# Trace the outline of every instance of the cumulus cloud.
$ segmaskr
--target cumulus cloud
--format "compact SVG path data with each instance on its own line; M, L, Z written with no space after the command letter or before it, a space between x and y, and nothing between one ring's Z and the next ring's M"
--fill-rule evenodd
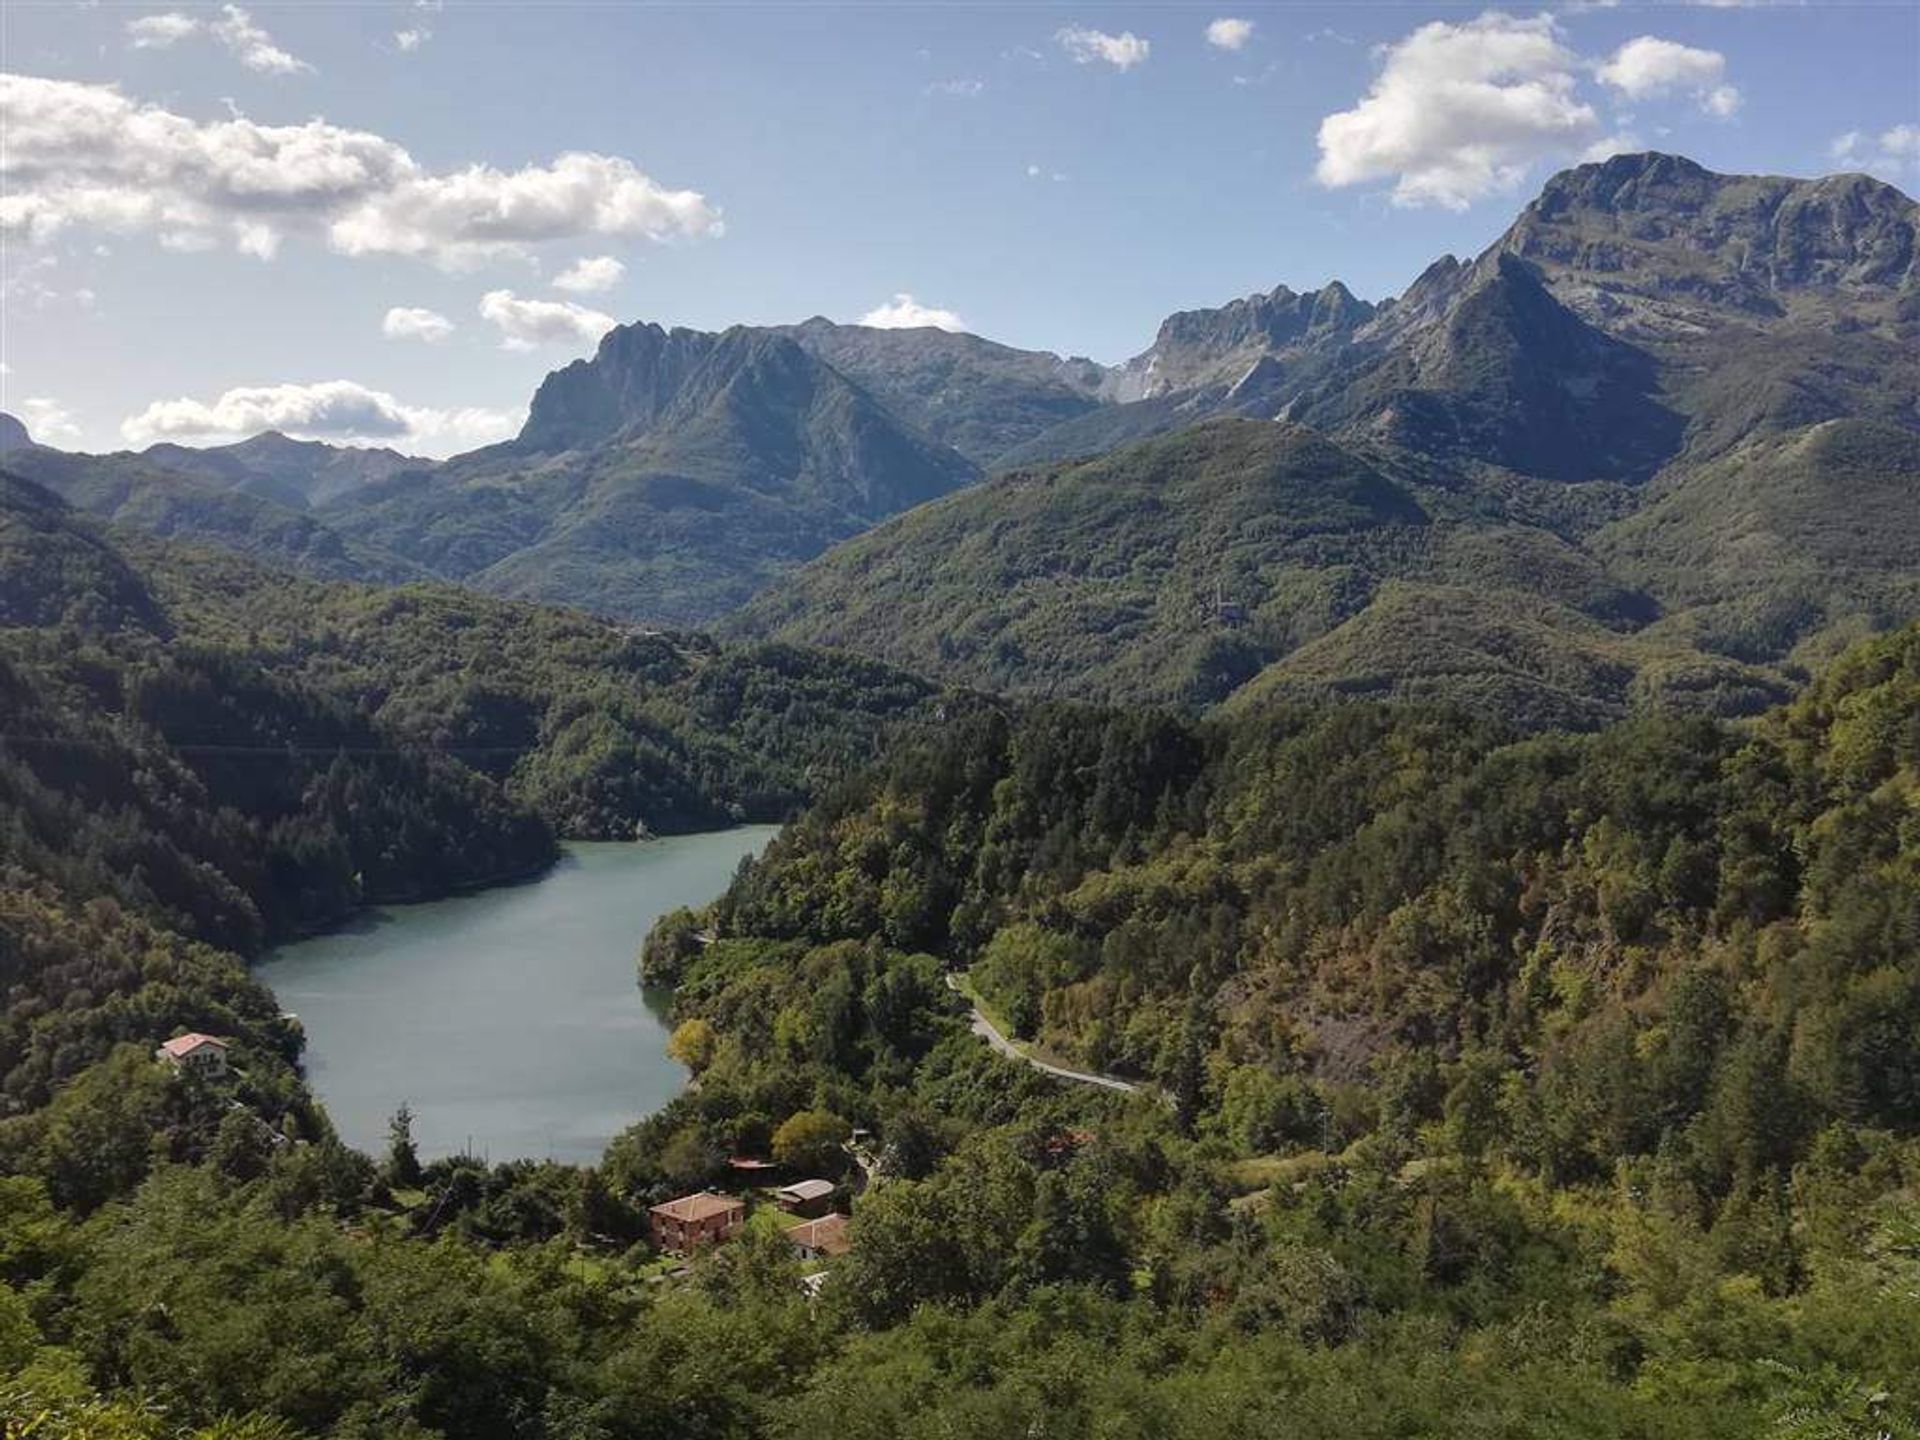
M334 247L348 254L393 254L448 258L456 263L532 243L589 235L666 239L720 234L722 227L717 211L697 191L664 189L626 159L588 153L568 153L549 164L506 173L482 164L441 176L413 172L390 189L368 195L332 221L329 232Z
M859 317L857 324L874 328L895 329L933 327L961 333L969 328L954 311L922 305L909 293L901 292L894 295L891 302L878 306Z
M1515 18L1493 11L1467 22L1431 21L1385 49L1381 68L1367 95L1352 109L1324 117L1319 129L1317 179L1330 188L1394 177L1393 202L1409 206L1436 204L1459 210L1481 197L1518 186L1532 163L1545 156L1571 154L1593 139L1599 124L1594 110L1576 95L1576 57L1564 46L1552 17Z
M557 275L552 282L554 287L572 293L600 293L612 288L624 277L626 266L618 259L611 256L598 256L580 259Z
M26 397L19 402L19 418L26 427L31 438L37 443L58 448L72 446L81 439L81 431L71 412L57 400L47 397Z
M163 440L187 443L228 443L273 429L297 437L335 442L385 444L429 454L448 454L507 438L517 431L521 417L482 408L440 409L404 405L390 394L344 380L231 388L210 402L189 398L155 402L122 423L120 431L129 442L139 446Z
M401 52L414 52L433 36L430 30L420 27L398 30L394 34L395 44Z
M222 7L221 17L210 25L210 33L245 67L260 73L282 75L311 71L313 67L278 46L264 29L254 22L249 12L236 5L229 4Z
M179 12L165 12L139 17L127 22L125 28L132 46L137 49L163 49L203 32L223 47L244 66L261 74L288 75L313 71L313 67L276 44L269 33L254 21L249 12L237 5L224 5L217 19L204 23L198 18Z
M1726 63L1724 54L1644 34L1626 42L1596 71L1600 81L1636 101L1681 91L1692 94L1706 112L1723 118L1738 110L1742 98L1737 88L1724 82Z
M132 46L137 49L164 49L198 32L201 27L200 20L179 12L163 12L139 17L127 22L125 28Z
M430 309L418 307L392 307L386 313L382 322L382 333L389 339L410 340L437 343L447 338L456 328L455 324L445 316Z
M663 240L721 234L720 213L697 191L665 189L626 159L578 152L508 173L481 164L448 173L430 173L393 140L316 119L290 126L262 125L238 115L206 123L127 98L111 86L0 74L0 181L0 231L44 242L70 227L153 233L172 249L207 248L223 239L256 255L269 256L283 233L310 233L349 255L402 254L457 268L544 242L594 236Z
M1205 35L1208 44L1217 48L1233 51L1241 50L1251 38L1255 27L1254 21L1240 18L1223 17L1211 21L1206 28Z
M1872 171L1886 175L1920 174L1920 124L1899 124L1875 134L1854 130L1837 137L1830 147L1830 155L1835 162L1849 169Z
M544 344L592 345L617 323L611 316L571 302L519 298L509 289L489 291L481 300L478 313L502 332L502 349L523 350Z
M1124 72L1145 62L1150 52L1150 42L1129 31L1116 35L1081 26L1068 26L1057 31L1056 40L1075 63L1083 64L1102 62Z
M1605 136L1593 142L1583 149L1578 157L1582 163L1595 163L1602 162L1616 155L1637 153L1646 147L1638 135L1630 131L1620 131Z

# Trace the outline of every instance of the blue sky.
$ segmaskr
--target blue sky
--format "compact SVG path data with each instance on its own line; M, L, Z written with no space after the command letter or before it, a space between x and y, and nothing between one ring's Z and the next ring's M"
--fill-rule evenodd
M1369 299L1395 293L1437 255L1484 247L1554 168L1615 147L1677 150L1719 170L1806 174L1853 167L1920 189L1920 9L1913 4L1569 5L1551 11L1392 4L540 4L10 4L0 13L5 99L0 401L49 443L100 450L160 439L213 444L266 426L441 455L512 432L543 373L589 350L609 318L695 326L929 316L1009 343L1116 361L1145 347L1163 315L1285 283L1302 290L1336 277Z

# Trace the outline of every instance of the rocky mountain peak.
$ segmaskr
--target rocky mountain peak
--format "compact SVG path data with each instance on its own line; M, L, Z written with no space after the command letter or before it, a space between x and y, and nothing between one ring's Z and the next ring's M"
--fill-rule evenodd
M35 444L25 424L13 415L0 411L0 453L5 453L11 450L32 448Z
M1265 294L1253 294L1216 308L1177 312L1162 322L1152 348L1124 365L1109 388L1119 399L1151 398L1205 385L1242 383L1257 369L1265 374L1275 367L1259 364L1265 358L1283 360L1320 345L1339 345L1374 317L1378 307L1359 299L1336 279L1317 290L1296 292L1284 284Z
M1576 167L1553 177L1496 246L1540 264L1551 282L1564 277L1641 295L1681 295L1762 315L1780 310L1792 292L1809 289L1886 292L1920 284L1920 206L1896 188L1860 174L1811 179L1717 174L1679 156L1638 153Z

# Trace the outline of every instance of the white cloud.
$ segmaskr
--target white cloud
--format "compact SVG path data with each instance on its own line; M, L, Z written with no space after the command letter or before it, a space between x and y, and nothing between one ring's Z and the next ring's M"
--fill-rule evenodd
M1639 136L1630 131L1620 131L1603 137L1587 146L1578 157L1582 163L1595 163L1602 162L1616 155L1636 153L1644 149L1644 143Z
M1520 19L1491 11L1469 22L1428 22L1385 50L1381 69L1367 94L1353 109L1326 116L1319 127L1317 179L1332 188L1394 177L1393 203L1408 206L1435 204L1461 210L1477 198L1516 187L1538 158L1572 153L1593 139L1599 125L1594 110L1576 95L1576 58L1565 48L1551 16Z
M1241 50L1251 38L1255 27L1254 21L1240 18L1222 17L1212 21L1206 26L1205 35L1208 44L1217 48L1233 51Z
M587 153L567 153L546 167L530 166L510 173L479 165L446 175L412 173L389 190L371 194L333 220L328 231L334 247L348 254L378 253L427 256L459 265L532 243L590 235L666 239L719 235L723 228L717 211L697 191L664 189L626 159Z
M388 339L413 340L436 343L448 337L457 326L445 316L430 309L418 307L392 307L386 313L382 322L382 332Z
M393 36L398 49L403 52L412 52L417 50L428 40L432 38L432 32L423 26L396 31Z
M1727 118L1738 112L1743 102L1742 93L1734 85L1719 85L1699 97L1699 103L1704 111L1719 118Z
M626 266L618 259L610 255L579 259L552 280L553 287L572 293L600 293L613 288L624 277Z
M447 410L404 405L391 395L344 379L317 383L243 387L227 390L210 403L188 398L155 402L122 423L121 434L132 444L143 445L162 440L190 443L226 443L274 429L299 438L392 445L429 454L448 454L507 438L518 430L519 416L480 408Z
M111 86L0 74L0 230L43 243L68 227L155 233L171 249L207 248L223 239L257 255L269 255L283 233L323 236L340 253L410 255L455 268L545 242L592 236L671 238L717 236L723 228L718 211L695 191L664 189L626 159L593 154L563 154L550 164L506 172L479 165L441 175L427 171L391 139L314 120L291 126L261 125L240 115L205 123L124 96Z
M73 445L81 439L81 431L71 412L56 400L46 397L30 397L21 399L19 418L26 427L32 439L37 443L58 448Z
M489 291L480 301L479 314L503 333L502 349L524 350L543 344L592 345L617 324L612 317L571 302L519 298L509 289Z
M1900 176L1907 172L1920 173L1920 124L1899 124L1873 135L1854 130L1841 135L1830 145L1830 155L1835 162L1849 169L1873 171L1886 175Z
M962 98L977 98L986 87L985 81L975 78L963 78L936 82L927 85L925 92L930 95L938 95Z
M165 49L199 31L201 27L199 20L179 12L164 12L136 18L127 22L125 28L132 46L137 49Z
M857 324L874 328L895 329L932 327L963 333L968 327L954 311L921 305L910 293L902 292L894 295L891 302L877 307L859 317Z
M165 12L139 17L125 23L131 45L137 49L164 49L203 30L247 68L263 74L288 75L313 71L313 67L277 45L267 31L255 22L249 12L237 5L223 5L219 18L204 24L200 19L180 12Z
M1081 26L1069 26L1057 31L1056 40L1077 64L1103 62L1121 71L1125 71L1145 62L1150 52L1150 42L1129 32L1114 35Z
M254 22L249 12L236 5L229 4L222 7L221 18L210 25L210 33L246 68L265 74L284 75L311 71L313 67L278 46L264 29Z
M1724 118L1736 112L1742 100L1737 88L1724 82L1726 60L1721 52L1690 46L1651 35L1643 35L1623 43L1597 71L1598 79L1632 100L1642 100L1677 91L1691 93L1706 112Z

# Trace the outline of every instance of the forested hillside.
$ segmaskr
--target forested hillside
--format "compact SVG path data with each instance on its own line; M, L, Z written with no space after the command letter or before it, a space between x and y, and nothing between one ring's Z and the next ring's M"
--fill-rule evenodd
M1919 628L1854 648L1799 699L1741 730L1704 718L1635 718L1587 736L1524 737L1441 708L1359 705L1207 719L1060 705L958 713L820 799L707 913L669 916L645 946L646 975L676 986L676 1047L700 1083L617 1140L598 1169L414 1159L401 1132L379 1161L339 1148L288 1066L296 1046L233 958L157 927L138 898L83 901L84 872L22 881L7 930L13 974L59 973L61 987L17 1000L10 1023L36 1056L8 1080L17 1117L0 1121L0 1402L60 1433L103 1435L512 1437L1093 1435L1214 1439L1243 1436L1885 1437L1920 1433L1920 1049ZM851 1251L810 1301L784 1240L752 1231L663 1284L639 1235L644 1204L721 1178L729 1155L769 1153L831 1168L850 1125L870 1128L876 1179L855 1199ZM1010 1028L1060 1057L1141 1080L1136 1096L1064 1086L978 1042L944 980L956 968ZM224 1092L164 1079L134 1038L168 1023L219 1026L241 1044L245 1078Z
M631 326L549 383L522 440L434 470L272 443L205 458L18 455L121 531L15 475L0 475L0 1402L12 1433L119 1440L645 1440L649 1437L1531 1437L1887 1440L1920 1432L1920 585L1915 543L1910 201L1882 185L1722 178L1664 157L1632 157L1561 176L1481 261L1440 263L1393 306L1283 292L1177 318L1123 376L953 337L892 340L819 325L711 336ZM403 1112L382 1157L343 1147L300 1072L302 1032L246 970L262 947L356 911L537 872L564 836L623 837L798 815L711 907L668 915L641 947L641 979L674 990L673 1054L698 1082L617 1138L598 1167L418 1157ZM337 577L450 572L492 588L720 608L829 540L974 478L978 456L1053 432L1142 440L1098 457L1019 470L913 509L754 603L750 624L879 658L662 631L421 582L380 589ZM739 1159L838 1178L852 1245L809 1294L788 1240L760 1223L682 1270L647 1240L648 1205L736 1179ZM152 1050L185 1029L228 1041L230 1074L173 1073ZM1116 1089L1068 1084L1029 1061L1100 1075ZM1012 697L940 690L917 667Z
M890 730L932 717L937 703L926 684L870 665L773 647L726 649L696 637L628 633L586 618L429 587L384 591L291 579L236 557L107 532L30 484L6 478L0 508L0 840L12 907L0 956L0 1115L35 1106L122 1041L151 1041L184 1026L251 1035L287 1062L298 1052L293 1037L256 1028L274 1012L230 957L341 920L366 903L424 898L537 873L556 857L556 837L630 837L784 817L828 777L872 754Z

